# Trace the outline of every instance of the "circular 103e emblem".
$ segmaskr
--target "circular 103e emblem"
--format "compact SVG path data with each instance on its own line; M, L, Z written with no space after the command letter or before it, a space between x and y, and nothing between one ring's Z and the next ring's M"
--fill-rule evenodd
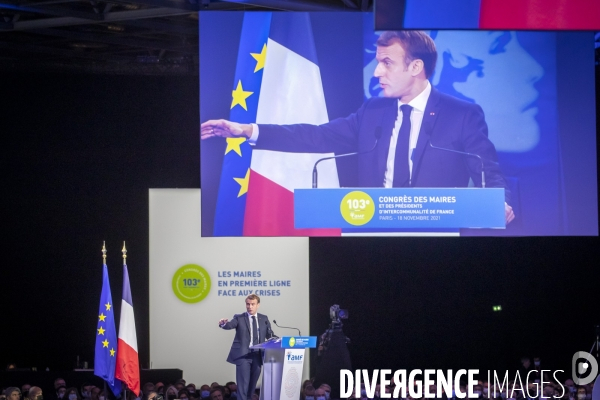
M373 200L367 193L360 191L352 191L345 195L340 204L340 212L345 221L352 225L361 226L369 222L375 214L375 206Z
M175 273L172 280L172 288L175 295L182 301L188 303L196 303L201 301L207 296L210 291L211 285L210 277L207 271L199 265L195 264L188 264L179 268Z

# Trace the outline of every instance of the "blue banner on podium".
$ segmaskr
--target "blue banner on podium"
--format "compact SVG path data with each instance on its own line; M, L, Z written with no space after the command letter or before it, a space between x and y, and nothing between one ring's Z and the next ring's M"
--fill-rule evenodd
M486 228L505 229L505 194L503 188L395 188L391 189L377 188L342 188L338 189L294 189L294 215L296 228L366 228L389 229L418 228L430 229L451 228Z
M285 337L285 336L281 338L281 348L285 348L288 349L293 348L297 349L312 348L317 348L317 336L299 336Z

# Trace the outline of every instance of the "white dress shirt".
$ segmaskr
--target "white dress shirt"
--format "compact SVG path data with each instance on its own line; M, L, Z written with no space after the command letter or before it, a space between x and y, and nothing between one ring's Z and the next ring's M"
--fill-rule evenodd
M389 188L393 187L394 173L394 167L396 147L400 128L402 123L403 115L400 108L403 104L407 104L413 107L410 118L411 123L411 127L407 158L409 162L409 172L412 180L412 174L413 162L411 158L412 153L415 148L417 143L426 105L431 92L431 86L428 80L427 85L423 91L408 103L403 103L398 99L398 107L397 118L393 130L390 142L386 166L386 170L384 180L384 187Z
M253 344L253 336L252 321L252 317L254 317L247 312L246 312L248 319L248 325L250 328L250 343L249 347L251 347ZM257 328L257 332L259 336L259 334L258 316L259 315L255 314L255 323ZM257 342L259 342L259 337L257 338Z

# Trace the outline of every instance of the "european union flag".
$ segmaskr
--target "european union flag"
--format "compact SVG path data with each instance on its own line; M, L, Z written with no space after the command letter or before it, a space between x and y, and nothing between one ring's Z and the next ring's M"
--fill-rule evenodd
M266 56L268 35L270 27L271 12L250 12L244 14L244 18L239 46L235 77L233 84L230 120L242 123L255 123L262 80L264 63ZM228 138L223 163L214 222L214 236L243 236L246 201L246 194L248 190L252 152L250 144L242 138Z
M111 293L107 268L106 263L103 266L103 280L98 317L95 348L95 353L94 374L105 380L112 391L117 398L121 392L121 381L115 378L115 370L117 355L117 335L115 325L114 311Z

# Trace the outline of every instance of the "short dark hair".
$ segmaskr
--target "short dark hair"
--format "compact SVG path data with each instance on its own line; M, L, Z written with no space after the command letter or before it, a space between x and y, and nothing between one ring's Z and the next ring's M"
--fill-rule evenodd
M246 297L246 300L256 300L258 305L259 302L260 304L260 297L258 295L254 294L251 294Z
M418 59L423 60L426 78L429 78L434 72L437 60L437 51L433 39L423 31L386 31L381 34L376 43L377 46L387 47L395 43L400 43L406 54L406 62L407 66L411 61Z

